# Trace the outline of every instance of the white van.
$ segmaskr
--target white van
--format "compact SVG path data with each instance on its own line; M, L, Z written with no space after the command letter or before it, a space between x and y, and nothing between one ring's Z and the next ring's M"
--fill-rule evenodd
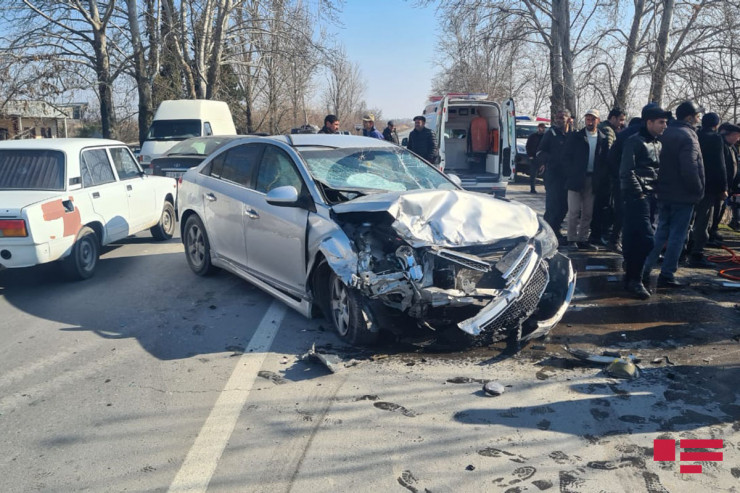
M139 154L139 161L143 168L148 169L152 159L162 155L178 142L193 137L215 135L236 135L236 131L232 116L228 106L225 102L209 100L167 100L160 103Z
M423 111L427 127L434 131L438 146L441 160L440 167L446 174L459 176L464 188L469 190L493 194L500 197L505 196L508 181L513 169L514 155L516 151L515 136L515 118L514 103L511 99L502 104L487 100L487 94L448 94L443 97L433 98Z

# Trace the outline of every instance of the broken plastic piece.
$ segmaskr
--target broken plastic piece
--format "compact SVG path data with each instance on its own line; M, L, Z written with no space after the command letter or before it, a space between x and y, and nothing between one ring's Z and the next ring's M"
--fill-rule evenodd
M490 395L497 396L503 394L505 391L505 387L501 384L494 381L490 381L484 384L483 389L485 393Z
M630 359L623 359L616 359L606 367L606 373L611 376L616 378L635 379L639 377L640 373L638 368Z
M313 344L311 349L307 352L300 358L303 360L308 359L312 359L316 360L320 362L329 369L332 373L336 373L342 369L340 365L343 361L339 356L332 354L328 354L318 353L315 349L315 344Z

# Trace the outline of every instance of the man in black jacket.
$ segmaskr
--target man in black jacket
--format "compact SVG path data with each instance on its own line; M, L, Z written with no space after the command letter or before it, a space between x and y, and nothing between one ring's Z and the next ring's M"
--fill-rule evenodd
M702 118L702 126L698 134L698 138L703 159L705 178L705 189L704 196L695 207L695 217L691 234L690 249L688 263L690 267L701 268L713 268L717 265L708 261L704 255L704 249L709 238L709 228L714 208L720 208L722 203L727 197L728 185L724 154L724 139L716 132L720 122L719 114L714 113L706 113Z
M525 144L525 148L529 161L530 189L530 193L537 193L536 188L536 178L540 167L535 164L535 159L539 145L545 133L546 129L545 123L539 123L537 127L537 131L529 135Z
M583 250L593 250L597 248L588 242L594 203L594 177L603 174L607 165L608 142L606 136L597 128L600 118L599 111L594 108L585 113L585 128L570 134L565 144L563 160L565 167L568 211L567 230L568 241L572 248Z
M337 134L339 131L340 122L337 116L331 114L327 114L324 121L324 126L317 132L320 134Z
M650 197L653 193L653 188L657 179L660 160L661 144L658 139L665 129L671 114L658 107L654 107L642 113L642 124L638 132L626 140L622 150L619 175L623 212L623 250L625 277L625 288L639 299L646 299L651 296L647 288L649 284L649 276L643 281L642 277L645 260L654 246L654 235L650 212Z
M729 123L724 123L720 128L720 133L724 140L724 155L726 167L728 183L728 192L731 197L727 204L731 207L732 217L729 226L735 230L740 230L740 200L735 200L740 198L740 174L738 173L740 166L740 161L737 150L736 142L740 141L740 126ZM721 216L715 214L715 222L712 227L716 232Z
M545 134L540 142L536 156L537 165L544 168L544 180L546 193L544 218L554 231L561 245L566 242L561 233L561 225L566 216L568 208L567 197L566 178L562 154L567 135L571 131L568 122L571 114L569 110L565 109L556 113L552 126Z
M435 137L433 131L425 127L426 118L422 115L414 117L414 129L409 133L407 148L432 164L439 164L438 154L438 150Z
M390 120L387 123L387 127L383 131L383 136L385 140L393 143L399 146L399 140L394 121Z
M646 261L644 273L649 275L665 244L665 252L660 274L658 278L658 287L681 287L685 284L675 278L679 260L686 238L694 206L704 197L704 186L705 182L703 161L699 144L695 129L704 110L693 101L685 101L676 108L676 119L671 121L660 139L662 146L659 172L655 190L658 202L658 223L654 238L655 244Z

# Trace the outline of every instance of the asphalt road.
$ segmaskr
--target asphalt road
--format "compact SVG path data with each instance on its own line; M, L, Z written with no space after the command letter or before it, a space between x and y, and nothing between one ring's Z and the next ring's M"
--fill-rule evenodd
M546 341L536 341L513 356L500 345L456 351L427 340L388 341L373 350L358 350L341 344L322 319L307 320L241 280L223 272L209 278L198 278L189 271L178 239L158 244L144 233L107 249L94 279L71 284L59 279L55 265L0 273L0 473L4 491L259 491L271 492L402 491L585 491L632 492L737 491L740 475L740 317L735 307L738 292L719 287L711 272L685 271L693 287L681 293L659 292L646 303L625 298L611 278L618 275L618 258L606 252L573 255L579 274L579 291L572 308ZM722 439L723 461L653 461L653 440ZM604 365L581 362L562 349L565 344L599 354L605 349L640 357L641 376L633 381L606 375ZM314 359L300 359L313 346L338 358L336 374ZM541 209L543 195L526 194L529 185L515 184L508 195ZM490 379L505 385L504 394L490 397L481 388ZM679 466L702 464L702 474L680 473Z

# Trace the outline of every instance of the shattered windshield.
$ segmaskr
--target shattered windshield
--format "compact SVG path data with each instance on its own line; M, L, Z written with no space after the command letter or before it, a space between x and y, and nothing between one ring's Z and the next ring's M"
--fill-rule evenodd
M365 193L427 189L442 189L453 190L457 187L432 167L404 149L387 147L389 148L346 148L301 150L301 154L314 180L325 186L338 190L358 190Z

